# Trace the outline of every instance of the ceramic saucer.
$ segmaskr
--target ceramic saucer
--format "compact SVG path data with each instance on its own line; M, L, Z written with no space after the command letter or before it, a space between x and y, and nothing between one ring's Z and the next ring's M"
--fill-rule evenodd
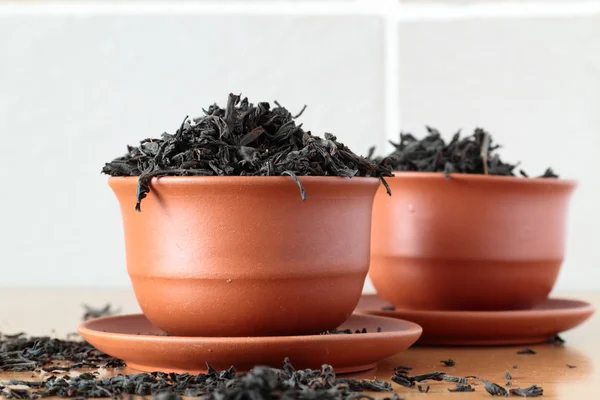
M403 319L412 321L423 327L423 334L419 340L419 344L443 345L494 345L531 344L545 342L559 333L576 327L590 317L594 311L594 307L590 304L583 301L564 299L549 299L535 307L527 310L509 311L447 311L403 310L385 311L383 307L389 307L389 303L375 295L363 295L357 307L357 311L369 314Z
M248 371L257 364L280 368L286 356L297 369L311 368L318 369L323 364L331 364L339 373L356 372L374 368L377 362L405 350L417 341L423 329L414 323L397 319L355 313L337 329L367 330L367 333L311 335L303 336L256 337L185 337L169 336L154 326L141 314L106 317L87 321L79 325L79 333L92 345L109 355L124 360L130 368L148 372L156 371L197 373L206 371L206 363L219 370L226 369L233 365L239 371Z

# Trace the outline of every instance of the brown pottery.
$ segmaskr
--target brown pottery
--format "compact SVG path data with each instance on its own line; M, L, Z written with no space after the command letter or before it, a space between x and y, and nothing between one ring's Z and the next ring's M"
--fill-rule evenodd
M128 367L149 372L159 371L198 374L206 371L208 364L220 371L234 366L238 372L245 372L257 365L281 368L286 356L297 369L319 369L324 363L333 366L337 374L373 369L378 362L405 350L415 343L422 333L421 327L411 322L395 319L354 313L337 329L342 330L349 329L353 331L366 329L367 333L305 335L297 336L239 337L191 337L169 336L152 325L145 316L140 314L105 317L83 322L78 329L81 335L91 344L107 354L125 361Z
M349 317L359 300L369 264L372 201L379 184L378 178L299 177L308 196L302 201L298 187L290 177L237 177L163 177L152 179L149 196L141 202L141 213L134 210L137 177L110 177L109 183L120 203L123 221L128 272L140 307L150 322L169 334L181 336L262 336L315 334L337 327Z
M539 303L531 309L523 310L499 311L438 311L390 308L388 303L377 296L366 294L361 297L356 311L381 316L413 321L421 326L424 331L418 343L425 345L461 345L476 346L509 345L543 343L553 339L556 335L572 329L583 323L593 315L595 308L587 302L573 299L550 298Z
M565 255L565 233L569 200L576 184L568 180L543 178L525 178L464 174L451 174L447 180L442 173L412 172L395 172L395 177L386 179L394 193L392 197L385 195L385 190L380 189L375 198L373 214L371 260L369 275L379 295L399 308L433 310L513 310L530 308L546 299L554 284Z

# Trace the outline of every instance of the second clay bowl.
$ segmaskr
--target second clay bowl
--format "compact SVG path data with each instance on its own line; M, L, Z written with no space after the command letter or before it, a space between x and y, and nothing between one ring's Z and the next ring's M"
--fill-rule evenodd
M128 272L140 307L150 322L171 335L184 336L275 336L317 334L337 327L349 317L358 302L368 270L372 203L379 183L378 178L299 177L308 197L302 201L298 187L290 177L165 177L152 179L150 192L141 205L141 212L135 211L137 177L110 177L109 183L120 203L123 221Z
M576 184L571 180L540 178L522 178L467 174L451 174L448 179L441 173L415 172L396 172L395 177L387 179L394 195L388 198L383 189L377 193L373 211L371 262L369 275L379 295L399 308L438 310L506 310L527 309L545 300L553 287L565 255L565 235L569 201Z

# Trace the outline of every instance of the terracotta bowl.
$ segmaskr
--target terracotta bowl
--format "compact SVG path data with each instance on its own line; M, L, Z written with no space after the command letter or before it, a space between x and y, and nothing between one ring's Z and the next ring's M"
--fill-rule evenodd
M140 307L150 322L171 335L186 336L272 336L315 334L337 327L349 317L359 300L369 264L372 203L379 183L377 178L300 177L307 194L307 199L302 202L298 188L290 177L162 177L151 182L151 191L141 204L141 212L134 211L137 177L110 177L109 184L119 200L123 219L128 272Z
M395 172L395 177L386 179L394 195L388 196L380 189L374 199L370 277L379 295L399 308L438 310L506 310L527 309L545 300L553 287L565 255L565 232L569 200L576 185L573 181L558 179L506 177L481 175L453 174L448 180L440 173Z

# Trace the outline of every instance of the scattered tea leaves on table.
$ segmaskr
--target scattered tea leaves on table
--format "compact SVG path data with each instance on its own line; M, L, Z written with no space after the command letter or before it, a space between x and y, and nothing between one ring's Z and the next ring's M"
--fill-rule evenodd
M476 390L468 383L467 379L474 379L483 382L486 392L493 396L507 396L511 394L518 396L526 396L533 397L543 395L543 389L535 385L525 389L517 388L513 388L508 391L503 387L497 384L473 375L462 377L447 375L442 372L435 372L410 376L405 371L400 369L395 372L391 379L394 382L402 386L409 388L417 387L418 391L426 393L429 391L430 385L422 382L429 381L443 381L456 383L455 388L448 388L448 392L472 392ZM511 386L512 375L506 370L505 377L508 379L507 386Z
M464 384L458 383L455 388L449 388L448 391L453 392L474 392L475 390L472 386L468 384Z
M448 360L441 360L441 364L442 363L447 367L451 367L456 365L455 361L451 359L446 359Z
M566 364L567 367L571 369L576 368L578 367L575 365Z
M526 397L535 397L542 396L543 394L543 390L542 388L537 386L538 385L533 385L525 389L519 388L514 388L510 389L510 394L517 396Z
M518 365L513 365L513 369L518 369Z
M105 367L109 368L125 366L122 361L104 354L86 342L62 340L49 337L27 337L22 334L17 335L0 335L0 371L32 371L45 367L55 369L66 370L74 368L89 367L96 368ZM72 365L65 366L51 365L55 361L62 361L71 362Z
M85 311L83 315L82 320L86 321L87 320L97 318L108 316L115 315L120 313L121 309L112 309L112 305L109 303L104 306L105 307L99 308L95 308L90 306L86 304L83 305Z
M373 157L375 149L371 147L368 157L380 165L399 171L442 172L448 177L453 173L480 174L515 176L514 170L518 164L511 164L503 162L495 152L500 146L493 143L491 135L483 129L477 127L472 135L461 138L461 131L457 132L447 144L437 129L427 126L427 135L419 139L409 133L400 133L400 139L398 143L390 142L396 150L385 157ZM558 176L549 167L540 178L557 178ZM528 176L525 172L521 170L521 175Z
M524 349L518 351L517 354L522 354L534 355L538 353L532 349L528 348L524 348Z
M288 175L299 187L301 198L307 197L300 176L378 177L391 194L384 177L392 175L390 168L373 162L354 153L330 133L325 133L323 139L302 128L302 124L297 125L295 120L302 112L295 116L277 102L273 108L268 102L261 102L255 105L235 94L230 94L225 109L214 104L204 110L204 115L193 119L186 117L174 134L163 133L161 138L141 140L139 147L129 146L125 155L105 164L101 172L111 176L137 176L138 180L135 209L141 212L141 203L150 191L151 178L166 176L279 176Z
M281 369L258 366L247 373L237 374L234 367L219 372L207 364L208 373L195 375L157 372L126 375L117 375L98 379L93 373L83 373L76 376L50 376L42 382L17 380L4 382L2 386L26 386L30 389L5 388L1 394L8 398L26 399L55 396L66 398L95 398L104 397L117 398L133 395L164 399L172 399L187 396L218 400L251 399L343 400L348 399L371 399L371 396L359 395L361 391L390 392L392 388L390 383L378 380L337 379L333 367L324 364L320 370L296 370L287 358ZM388 400L400 400L399 396L390 396Z
M508 392L501 386L495 383L490 382L486 380L483 380L485 389L487 392L493 396L507 396Z
M430 380L437 381L441 381L445 379L447 375L442 372L435 372L410 376L407 374L406 370L402 369L395 368L394 375L390 379L394 382L402 386L407 387L414 387L416 383L422 382Z
M361 392L392 392L392 385L387 381L347 378L337 378L332 366L323 365L320 370L296 370L286 358L281 369L257 366L247 373L238 374L233 367L219 372L207 364L208 373L196 375L157 372L126 375L120 374L99 379L97 371L81 373L73 376L52 374L43 381L14 380L0 383L1 394L6 398L29 399L54 396L68 398L88 398L109 397L114 398L137 395L163 399L180 398L184 396L199 397L208 400L261 399L330 400L373 399ZM0 371L45 371L59 374L78 368L116 368L125 366L122 361L104 354L82 341L67 341L45 337L28 337L22 333L12 335L0 335ZM397 366L391 380L400 385L426 393L431 389L428 381L442 381L455 383L456 387L448 390L452 392L462 392L475 391L466 379L476 379L483 382L488 393L505 396L509 393L516 396L533 397L542 395L544 390L536 385L525 388L511 388L510 392L496 384L475 376L458 377L439 372L434 372L408 376L409 366ZM395 393L386 400L402 400ZM365 333L367 329L350 331L349 333ZM505 376L509 381L513 378L507 370Z

